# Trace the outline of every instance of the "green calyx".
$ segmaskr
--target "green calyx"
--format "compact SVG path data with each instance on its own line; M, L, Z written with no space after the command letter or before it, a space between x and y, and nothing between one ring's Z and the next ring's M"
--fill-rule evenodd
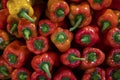
M45 33L49 32L50 28L47 24L42 24L40 28L43 33Z
M32 31L28 28L26 28L22 30L22 32L26 40L27 39L28 40L32 34Z
M28 76L25 72L20 72L18 75L18 80L27 80Z
M0 74L3 74L4 76L8 76L8 69L4 66L0 66Z
M91 53L87 54L88 61L93 62L95 62L97 60L97 56L95 52L89 52Z
M94 0L95 3L101 4L103 0Z
M61 17L64 16L65 13L63 9L59 8L58 8L55 13L57 17Z
M28 20L31 22L35 22L34 19L33 19L28 15L28 11L24 9L21 9L19 13L18 12L18 17L27 19Z
M63 77L62 80L71 80L69 78L65 77Z
M73 52L73 54L69 54L68 56L68 60L72 63L73 63L79 60L85 60L85 58L81 58L77 57Z
M101 80L101 76L99 75L97 71L93 72L91 75L91 79L89 80Z
M39 75L38 80L47 80L45 76L40 76Z
M35 49L39 50L43 49L44 45L43 41L39 40L36 40L34 43L34 45Z
M60 32L56 34L55 37L55 41L57 42L64 43L67 38L66 34L64 32Z
M86 44L89 44L91 41L91 36L88 34L84 35L83 35L80 40L82 40L80 41Z
M18 24L17 23L13 23L11 29L10 28L10 33L13 33L18 30L17 29Z
M103 31L107 29L111 26L111 23L108 21L103 20L101 23L102 25L102 30L100 31Z
M79 26L82 22L84 19L85 18L83 14L78 14L75 18L76 23L75 24L75 25L68 30L72 31L76 30L75 29L79 27Z
M120 69L116 70L114 70L112 74L112 80L120 80Z
M17 56L16 55L11 53L11 54L8 55L8 59L11 64L13 64L17 63Z
M116 32L113 36L114 43L115 42L119 44L120 44L120 32Z
M115 62L117 63L120 62L120 54L119 53L115 53L113 56L114 63Z
M39 68L45 72L49 78L51 78L51 74L49 69L50 67L50 63L48 62L42 62L39 66Z

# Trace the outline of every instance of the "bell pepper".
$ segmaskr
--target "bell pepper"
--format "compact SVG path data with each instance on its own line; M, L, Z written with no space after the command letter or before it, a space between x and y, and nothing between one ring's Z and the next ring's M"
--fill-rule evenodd
M37 35L37 29L34 23L32 23L27 20L23 19L21 19L20 21L19 19L18 28L18 32L19 36L22 36L25 40L29 40L30 38L38 36Z
M26 0L18 0L20 1L16 0L8 0L7 5L7 7L9 11L10 15L15 15L19 18L24 18L30 21L30 22L34 22L34 19L31 18L32 15L33 17L34 11L30 3Z
M3 9L7 8L7 5L6 7L7 3L8 0L0 0L0 10Z
M41 54L47 51L49 47L48 40L47 38L42 36L37 36L39 37L34 37L26 41L27 47L29 50L35 54Z
M120 28L120 11L118 10L114 10L114 12L118 17L118 23L117 27Z
M92 9L97 10L101 10L105 8L107 8L112 4L112 0L87 0L89 3Z
M69 69L65 67L64 69L63 67L59 69L55 75L54 74L53 80L77 80L77 79L73 72Z
M120 79L120 75L119 77L120 73L120 68L118 67L108 67L106 70L106 80L119 80Z
M50 37L52 42L57 48L60 52L64 52L70 48L73 37L72 31L71 33L68 29L65 29L58 27L51 35Z
M10 74L12 73L13 69L9 64L8 66L8 63L4 60L2 56L0 56L0 79L2 80L7 79L11 77Z
M31 65L33 69L37 72L41 72L46 74L48 78L52 78L51 74L52 68L54 64L54 62L52 58L46 53L42 53L44 54L34 56L31 62Z
M50 77L49 79L45 73L37 72L33 72L31 76L31 80L53 80L51 79Z
M38 24L39 25L38 30L39 34L43 36L48 36L52 34L53 32L57 27L58 26L57 23L54 23L48 19L42 19L44 20L40 20Z
M82 61L80 67L80 68L84 70L87 69L101 65L105 59L105 55L100 49L91 47L88 47L84 48L82 55L83 56L81 57L86 59Z
M78 30L75 35L75 42L81 46L92 46L96 44L99 40L98 29L99 31L98 27L94 26L84 26L84 27Z
M78 3L82 1L83 0L69 0L72 2Z
M70 4L70 12L68 16L71 24L73 27L72 27L68 30L72 31L76 29L76 28L80 28L84 26L86 26L90 24L92 19L91 10L89 4L87 2L83 2L79 4Z
M84 58L80 58L81 54L80 55L80 51L75 48L71 48L69 49L65 52L62 54L61 53L60 59L62 63L63 64L71 68L74 68L79 66L81 62L81 60L84 60Z
M108 9L106 9L101 16L99 16L97 23L100 27L102 32L103 32L113 27L116 27L118 23L118 18L113 11L114 10Z
M31 72L26 68L21 67L21 68L16 69L12 72L11 77L12 80L31 80Z
M11 42L5 49L2 56L3 56L3 57L8 64L14 68L19 68L23 66L26 62L28 58L28 56L30 52L25 45L23 45L20 41L14 40L16 41Z
M63 21L68 14L69 12L69 7L68 3L63 0L48 0L47 5L47 9L46 14L49 19L53 22L59 22Z
M4 50L6 47L10 42L10 38L8 33L4 30L0 29L0 50Z
M105 74L107 74L104 72L106 71L99 67L92 67L94 68L87 69L84 73L81 80L106 80L106 78Z

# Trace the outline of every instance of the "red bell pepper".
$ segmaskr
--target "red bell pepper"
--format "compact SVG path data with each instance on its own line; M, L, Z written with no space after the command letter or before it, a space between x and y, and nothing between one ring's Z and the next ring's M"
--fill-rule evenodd
M114 10L114 12L118 17L118 23L117 27L120 28L120 11L118 10Z
M39 54L43 53L47 51L49 47L48 40L47 38L42 36L37 36L39 37L34 37L29 39L29 40L26 41L27 47L29 50L35 54Z
M92 46L96 44L99 40L98 29L96 26L86 26L78 30L76 34L75 35L75 42L80 45L83 46Z
M60 59L62 63L63 64L71 68L74 68L79 66L81 62L81 60L84 60L84 58L80 58L81 54L80 55L80 51L75 48L71 48L69 49L65 52L62 54L61 53Z
M54 74L53 80L77 80L76 76L74 74L70 69L66 68L60 68L55 75Z
M31 76L31 80L53 80L51 78L47 78L49 77L44 73L38 72L33 72Z
M7 79L11 77L10 74L12 73L13 69L9 64L8 66L8 63L3 59L4 58L0 56L0 79L2 80Z
M21 35L24 39L28 40L32 37L36 37L37 35L37 29L34 23L27 21L29 20L24 19L20 19L19 23L18 24L18 33L20 37Z
M38 24L39 25L38 29L38 33L43 36L48 36L52 34L53 32L57 27L58 26L57 23L54 23L48 19L42 19L44 20L40 20Z
M105 8L107 8L112 4L112 0L87 0L89 3L92 9L97 10L101 10Z
M7 8L7 5L6 7L7 3L8 0L0 0L0 10L3 9Z
M106 80L105 72L106 71L99 67L92 67L94 68L87 69L84 73L81 80Z
M80 68L84 70L85 69L86 69L98 66L102 64L105 59L105 55L100 49L91 47L88 47L84 48L82 55L82 58L84 58L86 59L82 61L80 67Z
M12 80L31 80L31 72L26 68L21 67L21 68L16 69L12 72L11 77Z
M113 11L114 10L109 9L106 9L101 16L99 16L97 23L100 27L102 32L107 30L113 27L116 27L118 23L118 18Z
M87 2L83 2L80 4L71 4L70 7L70 12L68 16L69 16L69 18L70 22L73 27L72 27L68 30L72 31L79 27L79 28L85 26L89 25L90 24L92 19L91 10L89 4Z
M41 72L47 74L47 77L50 78L51 78L51 74L52 68L54 64L54 62L52 58L46 53L42 53L44 54L38 55L34 57L33 58L31 62L31 65L33 69L37 72Z
M73 40L73 36L72 31L71 33L68 29L64 29L59 27L51 34L50 38L51 36L51 40L54 45L55 45L60 52L64 52L70 48L72 40Z
M107 60L106 58L107 64L111 67L119 67L120 65L120 49L118 48L114 48L110 50L107 55Z
M118 67L108 67L106 70L106 80L119 80L120 78L120 68Z
M14 68L19 68L25 64L27 60L29 53L30 53L26 46L25 46L20 42L16 40L12 42L5 48L5 49L2 56L3 56L3 57L8 64Z
M63 21L68 14L69 12L69 7L68 3L63 0L48 0L47 7L47 9L46 14L49 19L53 22L59 22Z

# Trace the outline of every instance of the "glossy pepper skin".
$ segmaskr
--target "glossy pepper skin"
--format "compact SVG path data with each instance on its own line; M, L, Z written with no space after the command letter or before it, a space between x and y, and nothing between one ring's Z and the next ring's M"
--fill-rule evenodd
M75 42L81 46L92 46L96 44L99 40L99 31L98 27L94 26L86 26L82 28L81 28L76 32L75 37Z
M12 73L13 69L3 58L4 57L0 56L0 79L2 80L7 79L11 77L10 74Z
M110 67L119 67L120 65L120 56L119 58L120 54L120 49L118 48L113 48L108 52L106 62Z
M54 74L53 80L77 80L77 79L71 70L67 68L60 68L55 75Z
M112 0L87 0L89 3L92 9L97 10L101 10L105 8L107 8L112 4ZM115 0L113 0L113 1L114 1Z
M11 75L11 80L31 80L31 73L27 68L21 67L22 68L14 69L14 70Z
M89 4L87 2L83 2L79 4L70 4L70 12L68 16L71 24L73 27L72 27L68 30L73 31L77 28L81 28L81 27L89 25L92 19L91 10Z
M90 68L98 66L102 64L105 59L105 55L100 49L91 47L87 47L85 48L84 49L82 54L82 58L84 58L86 59L82 61L80 67L80 68L84 70Z
M114 10L114 12L118 17L118 22L117 27L120 28L120 11L118 10Z
M120 79L120 75L119 77L120 73L120 68L118 67L108 67L106 70L106 80L119 80Z
M29 40L30 38L38 36L37 35L37 29L34 23L32 23L27 20L23 19L21 19L20 21L19 19L18 28L18 32L19 36L22 36L25 40Z
M106 80L106 74L105 76L106 73L104 72L106 71L99 67L92 67L94 68L87 69L84 73L81 80Z
M53 77L51 75L52 68L54 64L54 62L52 58L46 53L42 53L44 54L34 56L31 62L31 65L33 69L37 72L41 72L46 74L48 78L49 78Z
M15 40L16 41L11 42L5 49L2 56L3 56L3 57L8 64L14 68L19 68L23 66L26 62L26 61L28 58L29 53L30 53L26 46L24 45L19 41Z
M59 22L63 21L68 14L70 10L69 11L69 7L68 3L63 0L48 0L47 7L47 9L46 14L49 19L53 22Z
M52 34L55 29L57 28L58 24L53 22L48 19L42 19L44 20L40 20L38 24L39 25L38 29L38 33L43 36L47 36L46 37Z
M37 72L33 72L31 76L31 80L53 80L51 79L50 77L49 79L45 73Z
M69 48L67 51L61 54L60 59L62 63L63 64L71 68L74 68L79 66L82 60L84 60L84 58L80 58L81 54L80 55L80 51L75 48Z
M35 54L41 54L47 51L49 47L48 40L47 38L42 36L37 36L39 37L34 37L26 41L27 47L29 50Z
M1 0L0 3L0 10L3 9L7 8L7 5L6 7L7 3L8 0Z
M51 35L50 37L53 44L57 47L60 52L64 52L70 48L72 40L73 40L73 36L72 32L71 32L67 29L65 29L58 27Z
M28 0L18 0L20 1L12 0L8 0L7 5L7 7L9 11L10 15L14 15L18 17L20 20L20 18L24 18L30 21L30 22L34 22L34 19L31 18L32 15L33 17L34 11L30 3L28 2L26 1Z
M118 23L118 18L115 14L112 9L106 9L103 13L103 14L98 17L98 18L97 24L99 25L102 32L107 30L113 27L116 27Z

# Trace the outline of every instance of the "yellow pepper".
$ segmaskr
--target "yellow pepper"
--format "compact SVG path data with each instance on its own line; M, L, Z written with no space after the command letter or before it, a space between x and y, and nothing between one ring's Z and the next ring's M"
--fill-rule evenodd
M34 22L34 19L31 18L32 15L33 17L34 11L31 5L31 3L27 0L8 0L7 5L7 7L9 11L10 15L17 15L18 18L24 18L30 21L30 22Z

